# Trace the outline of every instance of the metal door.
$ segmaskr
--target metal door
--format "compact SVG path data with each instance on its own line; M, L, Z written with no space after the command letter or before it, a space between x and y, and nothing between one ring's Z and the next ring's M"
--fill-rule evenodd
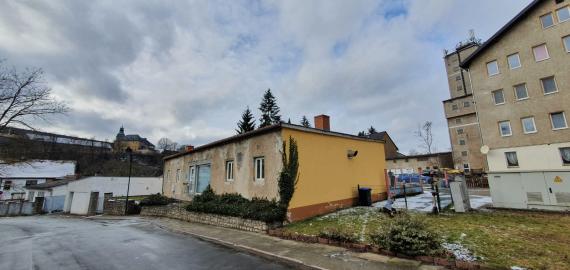
M532 205L551 205L552 203L549 196L545 181L543 172L526 172L520 174L522 182L523 188L525 192L527 204Z
M563 206L570 206L570 172L545 172L544 176L546 184L547 193L551 201L552 205Z

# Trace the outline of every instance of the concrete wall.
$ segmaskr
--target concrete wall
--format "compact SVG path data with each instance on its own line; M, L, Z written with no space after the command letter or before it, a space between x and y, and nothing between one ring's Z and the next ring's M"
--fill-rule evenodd
M430 169L434 169L434 167L438 167L439 169L451 167L453 165L451 153L443 153L443 154L425 157L417 157L399 158L391 160L387 160L386 163L387 170L396 173L417 173L420 168L423 170L428 168Z
M282 141L280 134L277 130L270 133L249 138L205 150L192 153L165 161L164 178L164 195L181 200L191 200L195 189L195 181L191 181L189 175L190 167L201 164L211 164L211 175L210 184L215 193L238 193L247 198L258 197L273 199L278 197L277 180L282 167L281 155ZM254 180L254 157L261 157L265 157L265 180L261 181ZM234 161L234 181L226 181L226 163L229 159Z
M34 203L25 201L13 201L9 202L0 202L0 217L3 216L12 216L31 215L36 214L34 211Z
M287 128L283 128L282 135L284 141L288 142L290 136L298 142L299 160L299 177L295 192L289 206L290 217L293 221L324 213L333 211L337 208L352 205L357 195L357 185L372 187L373 199L379 199L386 191L385 171L386 165L384 146L382 142L349 137L343 137L317 132L306 132ZM347 150L358 150L358 155L350 160L347 156Z
M559 148L564 147L570 147L570 142L564 143L557 143L546 145L537 145L521 147L517 147L494 149L487 154L489 162L490 170L496 172L512 172L531 171L554 170L561 170L570 171L570 166L564 165L563 164L560 153ZM518 167L508 167L505 155L505 152L512 152L514 150L517 154L519 165Z

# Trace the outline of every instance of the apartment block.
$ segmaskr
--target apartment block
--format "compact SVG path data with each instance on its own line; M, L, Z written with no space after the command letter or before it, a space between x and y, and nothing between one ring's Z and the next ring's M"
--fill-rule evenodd
M480 174L486 171L486 163L485 156L481 154L480 147L482 146L480 132L475 107L473 100L471 83L467 72L460 67L460 63L474 52L480 45L479 41L472 35L470 39L464 42L459 43L453 52L446 52L444 58L445 63L450 95L450 99L443 101L445 116L446 117L452 150L453 162L455 168L461 170L467 174Z
M570 110L570 0L536 0L531 3L461 63L461 67L468 71L472 85L472 94L480 126L482 143L486 148L489 173L489 181L493 203L497 207L566 210L570 209L570 131L567 120Z

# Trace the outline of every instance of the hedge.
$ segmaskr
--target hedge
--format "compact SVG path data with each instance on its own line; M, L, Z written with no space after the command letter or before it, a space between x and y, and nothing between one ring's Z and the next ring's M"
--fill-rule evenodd
M283 207L275 200L270 201L266 199L254 198L250 200L245 198L238 194L226 194L218 195L214 193L212 189L209 186L202 194L195 196L190 204L186 206L186 211L197 212L233 216L248 219L258 220L268 222L280 222L284 220L286 215L286 209Z

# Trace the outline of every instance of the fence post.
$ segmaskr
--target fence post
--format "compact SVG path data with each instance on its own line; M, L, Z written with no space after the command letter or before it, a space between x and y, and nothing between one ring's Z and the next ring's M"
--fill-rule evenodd
M408 210L407 195L406 188L406 184L404 181L403 185L404 197L406 210Z
M436 190L436 194L438 209L439 212L441 212L441 204L439 192L439 181L435 186Z

